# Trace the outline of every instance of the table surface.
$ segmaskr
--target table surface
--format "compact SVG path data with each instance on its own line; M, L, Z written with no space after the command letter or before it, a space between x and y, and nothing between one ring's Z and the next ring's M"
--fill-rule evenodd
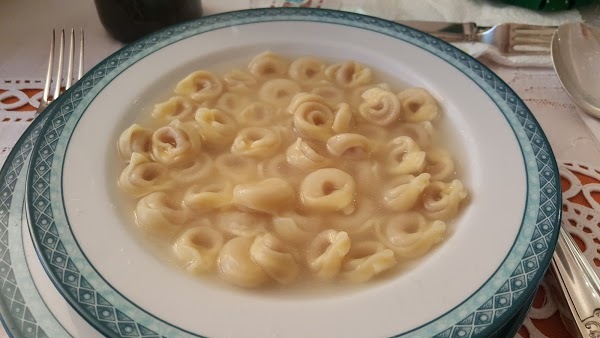
M37 103L35 97L42 85L41 79L46 70L48 40L52 28L62 28L58 23L62 23L65 28L82 27L86 34L86 57L85 70L89 69L122 46L105 32L96 15L92 0L84 1L52 0L48 1L24 0L2 0L0 4L0 45L5 48L0 48L0 95L5 95L5 99L0 99L0 165L3 163L10 150L33 117L33 111ZM600 266L600 207L587 191L600 190L600 153L599 142L582 119L582 115L565 92L552 68L540 67L508 66L483 58L482 61L503 79L519 94L538 120L546 133L560 166L563 188L571 187L569 196L564 196L564 212L563 223L576 238L586 256L596 267ZM548 281L544 281L539 291L533 306L519 334L523 337L568 337L558 315L556 299L548 290ZM203 8L206 15L249 7L249 1L233 1L203 0ZM0 329L0 338L8 336ZM593 126L599 122L587 120ZM587 19L584 11L582 19Z

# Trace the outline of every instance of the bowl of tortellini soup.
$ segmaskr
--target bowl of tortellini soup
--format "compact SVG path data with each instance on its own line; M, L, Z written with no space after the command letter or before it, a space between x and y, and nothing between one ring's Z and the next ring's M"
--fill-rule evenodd
M48 124L59 118L64 127L57 131L48 183L54 220L69 261L97 300L91 305L68 290L70 282L49 268L49 274L67 299L99 331L110 336L116 331L101 318L100 305L121 312L138 330L164 336L266 337L337 336L487 336L502 327L536 288L552 254L560 212L557 168L542 130L521 100L490 70L452 46L406 26L361 15L333 11L294 9L264 9L220 14L169 28L128 45L98 65L69 92L74 99L59 103L70 113L52 112ZM34 241L41 241L44 225L33 222ZM39 253L46 266L53 265L52 252Z

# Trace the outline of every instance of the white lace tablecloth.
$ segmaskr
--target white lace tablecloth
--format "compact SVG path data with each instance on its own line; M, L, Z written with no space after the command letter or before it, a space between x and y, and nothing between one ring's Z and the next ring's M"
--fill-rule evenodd
M48 39L51 28L58 28L55 22L63 22L66 27L83 27L86 32L86 70L122 46L111 39L101 27L92 2L84 1L53 0L40 2L35 0L1 0L0 5L0 104L0 167L5 160L14 144L33 118L33 111L39 102L39 90L44 86L41 79L45 71ZM562 87L552 68L501 65L488 58L481 59L485 63L511 86L521 97L539 121L546 133L559 163L563 183L568 189L564 192L563 223L585 249L584 254L596 267L600 267L600 197L593 198L600 190L600 143L583 122L577 109ZM537 338L547 337L564 338L567 332L548 328L543 322L549 318L554 321L558 321L557 304L545 281L518 336ZM249 7L249 2L244 0L233 1L203 0L205 14ZM35 16L31 11L33 5L42 15ZM397 15L403 18L414 18L404 12ZM600 130L600 121L591 121L594 126ZM481 1L466 1L478 7ZM0 328L0 338L7 336ZM66 4L70 10L60 10ZM412 15L418 15L419 11L413 11Z

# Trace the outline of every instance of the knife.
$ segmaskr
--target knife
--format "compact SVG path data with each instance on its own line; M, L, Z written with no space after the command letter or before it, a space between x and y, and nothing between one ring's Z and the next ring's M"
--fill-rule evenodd
M551 265L555 276L565 297L566 303L573 316L574 325L582 337L600 337L600 279L588 261L581 253L575 242L568 233L568 232L561 227L557 245Z
M479 27L473 22L458 23L452 22L422 21L405 21L401 20L396 22L416 29L435 36L447 42L464 42L477 41L477 34L491 29L493 27Z

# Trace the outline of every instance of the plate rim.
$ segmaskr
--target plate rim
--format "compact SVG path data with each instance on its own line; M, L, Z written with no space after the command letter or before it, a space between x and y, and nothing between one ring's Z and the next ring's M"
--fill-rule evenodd
M228 17L233 17L235 22L235 15L239 15L243 18L255 19L259 18L262 20L247 22L252 23L286 21L295 16L295 21L311 22L330 14L335 19L347 21L345 22L326 22L362 29L369 29L369 27L360 26L354 22L350 23L350 19L369 21L365 24L372 25L377 24L384 25L388 28L395 27L404 34L410 33L410 37L402 37L386 34L419 47L433 54L452 66L468 77L497 104L496 100L484 89L479 81L483 81L483 74L479 80L458 67L455 62L466 63L472 63L480 68L481 72L486 71L491 80L504 86L505 94L510 95L516 105L521 104L521 110L533 125L538 135L542 140L542 145L546 146L545 151L549 154L548 159L554 179L556 199L558 206L556 213L554 228L548 241L548 246L545 251L552 252L557 240L560 216L562 211L560 207L561 196L560 191L560 178L556 161L548 141L535 117L511 88L495 74L484 65L458 49L438 39L419 31L403 25L381 19L358 14L330 10L306 8L271 8L267 9L258 9L244 10L217 14L170 27L150 35L122 48L105 59L84 76L80 83L85 84L85 80L98 70L105 66L117 55L136 45L142 45L142 42L147 42L163 33L178 38L157 48L150 48L150 54L170 44L191 36L204 33L200 32L191 34L185 32L190 24L201 23L212 20L218 23L226 22ZM493 274L484 282L480 288L460 303L440 316L411 330L398 334L401 336L412 332L428 325L451 312L474 296L504 265L514 248L515 242L512 243L511 249ZM49 258L44 255L41 250L41 240L38 236L39 225L35 221L33 209L29 214L35 224L32 228L32 233L34 240L34 244L39 253L44 267L50 275L54 282L56 277L47 266ZM526 287L523 291L534 289L540 281L549 263L551 255L546 253L539 263L538 268ZM449 61L450 56L445 53L440 55L420 45L408 40L409 38L417 39L421 38L430 45L437 44L445 48L447 52L451 51L456 55L453 63ZM98 329L93 318L88 318L87 312L79 308L79 303L70 298L61 283L57 281L57 286L68 301L92 325ZM477 335L490 333L501 327L505 321L497 319L508 317L506 312L498 316L495 321L483 327L482 331L471 333ZM527 300L521 295L516 298L517 302L512 304L509 309L519 308ZM28 176L27 186L33 185L35 177L35 169ZM36 155L44 138L39 138L35 145ZM57 100L56 105L61 104L66 100L67 95L63 95ZM515 134L514 126L510 122L503 109L500 109ZM33 203L34 195L28 194L28 203ZM234 22L223 27L236 26L244 23ZM147 313L154 318L162 322L159 318L138 307L138 309ZM43 136L49 127L49 123L43 127L42 134ZM530 201L526 197L524 210L525 212ZM524 156L522 144L518 141L522 156ZM453 329L461 326L460 322L448 329ZM72 95L79 87L74 87L70 89ZM51 118L55 117L60 110L58 108ZM516 110L510 109L511 113L517 114ZM115 76L129 67L128 65L119 72ZM529 178L529 171L525 168L526 174ZM370 29L376 32L382 33L380 30ZM539 167L536 173L542 174ZM207 31L217 29L222 27L215 27ZM223 16L226 20L218 20ZM440 332L440 337L446 330ZM523 227L524 221L522 221L521 228ZM471 66L466 67L472 70Z
M20 243L15 243L9 239L3 240L0 244L2 255L2 263L14 271L15 265L13 258L14 250L19 250L18 254L25 256L22 233L24 231L22 225L23 217L27 217L26 211L23 209L21 219L15 219L11 213L15 196L15 190L19 188L18 183L26 184L27 174L20 180L23 170L28 171L30 162L28 160L33 152L36 141L53 108L49 107L33 120L16 142L10 152L0 170L0 192L6 191L7 195L0 201L0 210L2 210L0 221L0 229L4 230L3 233L20 232ZM41 337L47 336L49 330L62 330L61 334L71 336L63 325L46 306L46 302L40 293L38 287L33 280L27 281L25 286L15 278L11 283L15 286L15 292L7 292L4 287L0 292L0 321L9 337L15 337L29 335L34 332ZM16 314L11 311L10 302L14 300L17 289L21 294L24 287L35 292L34 298L35 304L28 304L25 298L17 302L23 307L21 314ZM26 269L27 276L31 278L30 265L25 259L24 265L18 269ZM5 273L0 278L3 282L9 278L9 274ZM10 172L17 174L12 179L8 177ZM22 317L26 310L29 314L29 318ZM11 226L13 222L17 223L19 227ZM25 192L23 194L23 203L26 199ZM45 326L46 330L44 328L45 323L54 327ZM47 311L47 313L39 313L38 311ZM35 317L42 314L43 318ZM32 332L25 332L30 328ZM46 323L51 320L51 324Z

